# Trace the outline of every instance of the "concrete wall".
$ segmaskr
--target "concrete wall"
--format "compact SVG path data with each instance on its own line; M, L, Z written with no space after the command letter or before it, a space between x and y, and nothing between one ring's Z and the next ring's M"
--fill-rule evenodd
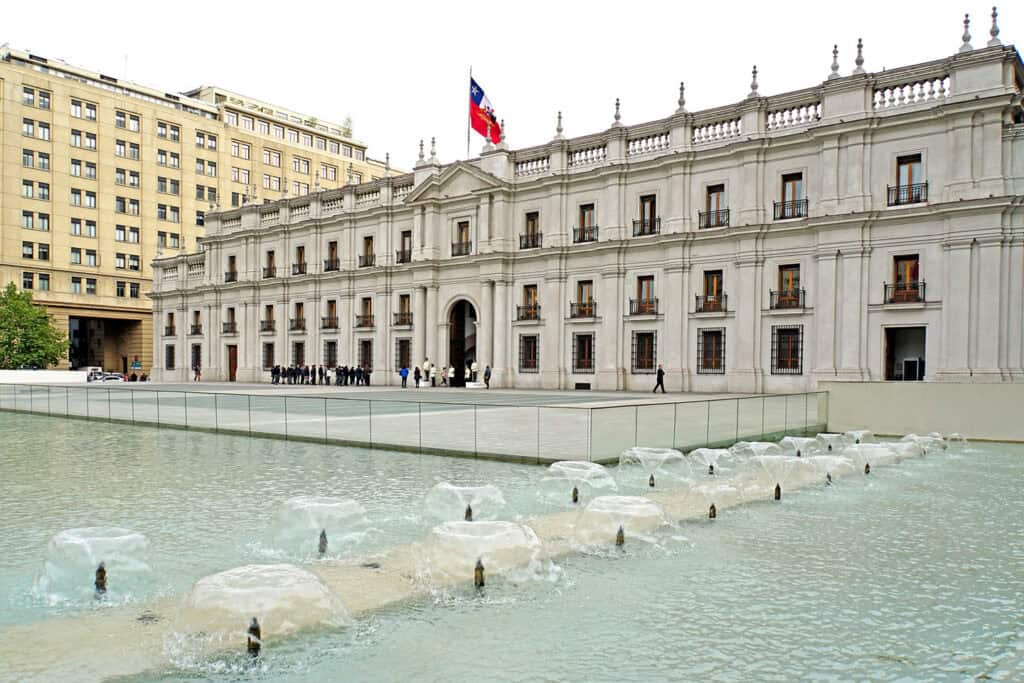
M83 371L37 370L0 370L0 384L48 384L85 383L87 379L87 373Z
M878 434L901 435L914 432L919 434L935 431L945 434L957 432L971 439L999 440L1024 442L1024 423L1021 419L1021 408L1024 404L1024 384L1002 384L923 382L873 382L821 381L819 387L829 392L829 430L841 432L851 429L866 428Z

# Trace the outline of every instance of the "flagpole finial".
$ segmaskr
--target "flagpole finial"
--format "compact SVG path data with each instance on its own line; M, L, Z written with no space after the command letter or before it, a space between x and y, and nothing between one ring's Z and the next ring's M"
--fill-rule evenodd
M831 71L827 78L828 80L832 80L840 78L839 70L838 55L838 45L834 43L834 47L832 52L833 58L831 66Z
M676 112L677 113L686 113L685 102L685 83L682 81L680 81L679 88L679 97L677 102L678 106Z
M990 39L987 43L987 47L994 47L1002 44L998 37L1000 32L997 21L998 14L996 6L993 6L991 15L992 19L992 25L990 31Z
M754 98L759 97L757 76L758 74L757 66L755 64L752 69L752 80L750 86L751 90L749 94L748 93L748 98Z
M617 127L621 126L620 98L616 98L615 103L615 110L613 127Z
M419 145L419 149L418 159L421 163L425 160L424 151L424 140L420 138Z
M864 62L863 51L863 42L861 38L858 38L857 45L857 53L855 59L855 69L853 70L853 74L864 74L865 72L863 66Z
M962 53L968 52L973 50L973 47L970 42L971 36L969 29L970 23L969 14L965 13L963 22L964 30L962 37L962 44L957 52Z

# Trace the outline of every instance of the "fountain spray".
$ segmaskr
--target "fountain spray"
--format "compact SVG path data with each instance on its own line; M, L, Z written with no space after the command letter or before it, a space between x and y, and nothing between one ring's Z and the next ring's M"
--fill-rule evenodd
M717 509L714 503L712 503L709 508L708 517L710 519L716 519L717 515Z
M571 493L571 499L573 504L578 504L579 500L579 493L578 488L574 486Z
M865 463L864 472L865 475L869 475L871 471L870 465L869 463Z
M474 569L474 586L479 589L485 587L485 569L481 559L479 557Z
M654 489L655 485L655 478L653 474L651 474L649 480L649 487Z
M464 521L470 522L473 521L473 511L471 505L467 504L465 511L464 517Z
M101 561L96 570L94 584L96 597L99 598L107 592L107 573L105 567L105 563Z
M261 644L261 628L256 617L254 615L247 631L247 651L250 656L254 658L260 656Z
M625 537L624 534L624 529L621 524L616 534L615 543L616 547L620 547L624 546Z
M777 483L774 490L774 501L780 501L782 494L781 485Z
M322 557L326 554L328 547L328 542L325 528L324 530L323 528L319 537L318 550L319 555Z

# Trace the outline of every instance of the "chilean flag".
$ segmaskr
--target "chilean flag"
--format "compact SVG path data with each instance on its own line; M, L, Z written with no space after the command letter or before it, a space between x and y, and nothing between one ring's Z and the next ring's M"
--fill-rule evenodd
M501 141L501 129L492 107L483 90L471 76L470 83L470 119L472 129L486 138L488 134L488 122L490 125L490 141L496 144Z

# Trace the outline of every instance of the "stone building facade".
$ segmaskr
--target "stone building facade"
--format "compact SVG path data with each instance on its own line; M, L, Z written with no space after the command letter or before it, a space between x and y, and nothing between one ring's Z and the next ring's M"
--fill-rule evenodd
M208 215L203 251L154 261L155 379L184 380L197 360L206 378L269 381L270 365L297 363L372 366L374 384L396 384L400 365L476 363L494 368L493 386L651 390L659 366L664 366L669 391L787 392L814 389L819 379L1024 381L1024 67L1017 52L994 37L987 48L965 47L949 58L869 74L859 52L855 72L841 77L836 62L826 81L802 90L767 97L757 93L756 74L749 96L736 104L689 113L681 89L677 110L665 119L624 126L617 105L611 128L569 140L560 131L545 145L516 150L490 145L474 160L440 164L432 148L408 175Z

